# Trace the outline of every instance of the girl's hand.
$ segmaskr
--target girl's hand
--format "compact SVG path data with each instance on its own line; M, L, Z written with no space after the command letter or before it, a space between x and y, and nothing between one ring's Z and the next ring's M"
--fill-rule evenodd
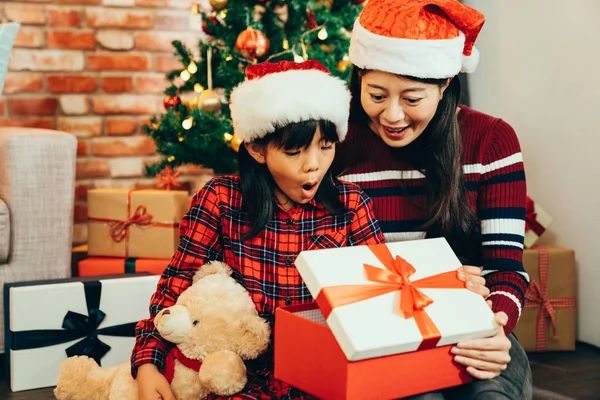
M466 282L466 288L473 292L478 294L485 298L490 295L490 291L485 285L485 279L481 275L481 268L474 266L462 266L457 269L458 277L460 280Z
M487 338L469 340L457 343L451 351L455 356L455 361L467 367L467 372L475 378L485 380L494 378L500 375L506 368L511 359L509 353L511 344L502 327L495 336ZM504 312L499 312L495 314L496 321L503 327L507 324L508 318ZM491 301L488 302L491 308Z
M144 364L139 367L136 380L138 385L138 396L139 400L175 400L175 397L171 390L169 382L167 380L154 364Z

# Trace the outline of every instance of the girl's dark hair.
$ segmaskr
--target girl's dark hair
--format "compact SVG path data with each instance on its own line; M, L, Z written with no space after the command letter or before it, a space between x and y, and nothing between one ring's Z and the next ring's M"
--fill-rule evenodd
M254 237L264 229L274 214L274 193L276 185L266 165L257 162L242 144L239 149L238 161L242 199L242 210L246 215L246 221L250 226L250 230L241 236L244 240ZM339 143L339 138L335 126L332 122L325 120L308 120L277 128L274 132L252 142L265 147L270 146L287 151L309 148L311 144L318 125L323 140L332 143ZM320 203L333 215L338 215L344 212L345 208L339 197L338 191L335 186L338 182L329 168L316 193L315 198Z
M461 85L458 77L454 77L445 91L434 116L421 136L406 148L407 154L414 151L416 153L410 157L424 173L426 177L426 193L429 218L423 227L427 233L427 237L445 237L463 262L479 262L480 254L475 250L480 247L479 222L469 202L465 184L462 163L462 144L456 111L461 95ZM351 79L351 89L352 97L350 113L350 123L368 125L369 118L361 105L361 76L368 71L354 68ZM405 76L405 78L427 84L434 84L442 88L448 79L424 79Z

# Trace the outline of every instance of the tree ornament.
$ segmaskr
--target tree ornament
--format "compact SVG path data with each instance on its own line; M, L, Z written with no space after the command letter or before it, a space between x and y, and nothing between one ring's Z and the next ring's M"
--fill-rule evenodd
M211 35L214 33L214 29L218 24L219 22L217 18L213 15L209 15L204 19L202 21L202 29L206 34Z
M163 100L163 105L165 109L169 109L170 108L175 107L181 104L181 98L177 95L166 95L164 99Z
M198 104L199 108L200 108L206 112L215 112L220 111L222 106L220 97L215 91L210 89L205 89L201 94L198 99Z
M162 170L164 171L159 172L156 176L160 182L156 184L156 188L161 189L168 191L172 190L173 188L177 188L181 186L181 184L175 180L179 177L180 173L175 171L168 165Z
M269 40L261 31L248 27L247 29L241 32L237 38L235 45L236 50L242 54L246 58L252 61L254 61L262 57L267 54L269 47Z
M352 66L352 64L349 60L345 60L343 59L337 63L337 67L338 71L343 72L345 72L348 68Z
M228 0L209 0L209 3L214 10L219 11L220 11L226 8L228 4Z
M242 144L242 140L236 135L234 134L230 142L230 147L236 152L238 152L241 144Z
M310 30L314 29L318 27L318 25L316 21L316 14L310 7L307 12L308 27Z

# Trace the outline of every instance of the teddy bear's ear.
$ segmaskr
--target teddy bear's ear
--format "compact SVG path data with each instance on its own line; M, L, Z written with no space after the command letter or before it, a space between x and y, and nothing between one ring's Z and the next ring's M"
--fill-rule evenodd
M221 274L230 276L232 272L230 267L226 264L222 262L218 261L210 261L199 268L199 269L195 274L193 278L194 283L208 275Z

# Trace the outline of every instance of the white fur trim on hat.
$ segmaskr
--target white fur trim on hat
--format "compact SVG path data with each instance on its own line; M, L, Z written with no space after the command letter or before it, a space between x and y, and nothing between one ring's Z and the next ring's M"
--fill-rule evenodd
M235 135L245 142L249 142L273 132L278 128L292 123L315 119L328 120L335 124L340 141L344 140L347 132L349 115L350 93L344 81L319 70L288 70L267 75L260 78L246 81L234 88L231 94L231 114Z
M423 40L395 38L375 34L362 27L358 17L354 23L349 52L349 57L351 62L360 68L385 71L397 74L422 78L432 78L437 79L455 77L460 71L470 72L475 71L479 58L479 53L474 48L470 57L463 57L465 37L461 31L455 39Z

